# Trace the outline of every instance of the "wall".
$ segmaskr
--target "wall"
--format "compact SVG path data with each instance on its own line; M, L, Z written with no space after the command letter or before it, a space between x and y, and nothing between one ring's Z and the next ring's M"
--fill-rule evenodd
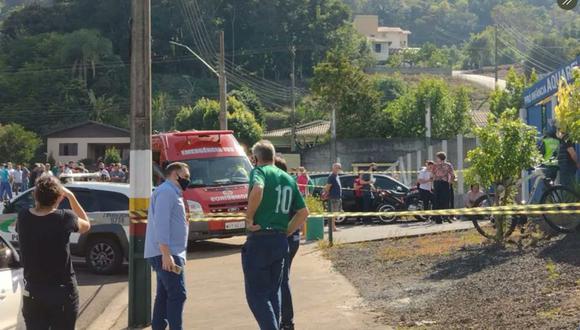
M429 157L426 146L425 139L421 138L392 138L390 139L346 139L337 141L337 153L344 170L348 171L352 170L351 163L364 163L368 162L387 163L397 162L400 157L406 157L407 153L412 153L411 170L417 170L417 151L421 150L421 164ZM323 144L302 152L302 165L306 167L309 171L328 171L331 162L329 144ZM457 141L451 138L447 143L447 152L449 160L456 165L458 158ZM476 142L474 138L464 138L462 159L465 159L468 150L475 148ZM432 139L433 154L444 149L442 140Z
M130 138L126 137L120 138L47 138L47 155L53 154L52 155L56 162L62 162L77 161L82 159L87 158L88 144L94 143L101 144L126 144L130 143ZM77 156L59 156L59 143L78 143L78 150Z
M384 66L377 66L364 70L368 73L373 74L392 74L397 73L413 75L422 74L452 76L452 68L420 68L412 67L408 68L404 67L398 68L392 68Z
M378 15L356 15L353 23L356 30L360 33L366 36L370 36L373 35L377 36L378 26Z

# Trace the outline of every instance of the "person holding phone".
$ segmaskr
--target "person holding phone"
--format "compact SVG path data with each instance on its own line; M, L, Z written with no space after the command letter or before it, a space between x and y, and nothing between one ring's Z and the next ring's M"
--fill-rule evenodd
M168 326L172 330L178 330L183 329L182 322L183 309L186 298L186 292L183 269L186 259L186 252L188 237L188 224L183 197L183 193L188 187L190 183L190 174L188 164L176 162L168 165L164 170L165 181L153 191L150 202L148 223L146 233L144 256L156 273L157 281L157 288L151 324L153 330L164 329Z
M19 235L20 249L24 271L24 279L23 302L22 311L27 329L53 329L74 330L79 308L79 297L76 278L72 264L69 243L70 233L77 232L82 234L90 231L90 224L86 213L71 191L62 186L58 179L53 176L42 176L36 182L36 187L34 192L35 208L22 210L18 215L16 229ZM59 204L66 197L73 211L58 209Z

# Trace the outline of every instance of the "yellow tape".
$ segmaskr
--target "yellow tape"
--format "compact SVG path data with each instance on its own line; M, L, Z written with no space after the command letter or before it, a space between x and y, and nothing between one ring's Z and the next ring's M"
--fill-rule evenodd
M416 216L465 216L488 215L541 215L550 214L563 215L580 214L580 203L562 203L560 204L513 205L505 206L452 209L440 210L406 211L382 212L327 212L310 214L310 217L376 217L384 215L391 217ZM217 214L205 214L204 218L189 219L192 222L224 221L245 220L245 213L219 213ZM131 222L136 223L146 223L146 220L131 218Z

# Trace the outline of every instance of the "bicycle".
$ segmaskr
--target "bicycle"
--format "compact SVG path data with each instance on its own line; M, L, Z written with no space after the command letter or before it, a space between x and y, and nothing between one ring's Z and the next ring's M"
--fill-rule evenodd
M554 166L537 166L534 170L530 178L535 178L534 184L528 199L524 204L534 204L536 192L542 183L545 190L544 190L539 200L539 204L547 204L576 203L580 201L580 196L572 189L566 186L553 184L558 172L558 168ZM544 220L551 228L560 233L571 233L580 229L580 218L576 215L552 214L542 214ZM511 235L517 227L520 227L520 232L524 232L525 225L529 220L527 215L507 215L504 220L505 227L504 236L507 237ZM496 230L496 217L492 215L488 218L492 226L480 225L480 221L485 220L485 216L473 216L471 219L477 231L483 236L487 238L494 238ZM495 193L488 193L478 198L474 203L474 207L490 207L494 206ZM517 183L521 183L520 179Z

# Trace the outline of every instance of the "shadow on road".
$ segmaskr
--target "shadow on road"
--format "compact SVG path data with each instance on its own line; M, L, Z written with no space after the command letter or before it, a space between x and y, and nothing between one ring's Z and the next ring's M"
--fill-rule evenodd
M464 253L460 253L459 256L446 260L434 265L431 273L427 278L431 280L438 280L461 279L490 267L493 267L505 263L515 256L521 254L522 252L511 250L506 250L491 246L484 247L476 247L468 249Z
M190 260L203 259L219 257L231 255L240 253L242 245L238 241L234 242L228 241L221 241L213 240L211 241L201 241L189 243L187 250L187 259Z
M87 266L83 264L79 264L75 263L74 268L77 275L78 286L86 286L97 285L110 284L122 282L126 282L128 277L128 265L123 265L120 273L111 275L101 275L95 274L90 271Z

